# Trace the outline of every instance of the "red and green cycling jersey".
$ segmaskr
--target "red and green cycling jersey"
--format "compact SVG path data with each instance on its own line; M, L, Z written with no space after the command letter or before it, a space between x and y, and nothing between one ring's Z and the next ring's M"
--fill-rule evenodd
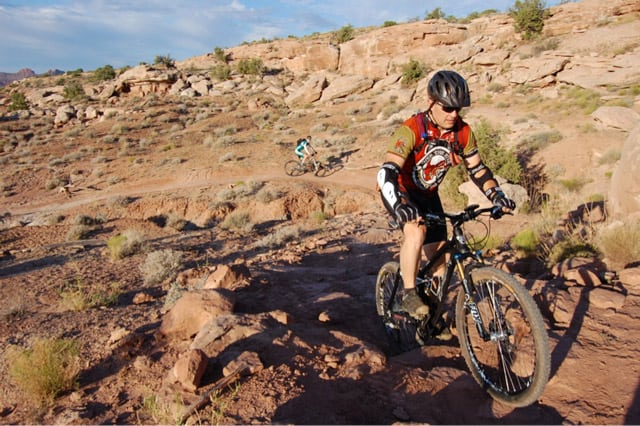
M469 157L477 153L477 143L470 126L459 117L453 129L442 132L434 125L430 121L424 113L418 113L406 120L396 131L393 135L387 151L401 157L405 160L398 178L399 189L403 192L409 191L413 192L417 191L431 194L435 193L450 168L461 163L463 158Z

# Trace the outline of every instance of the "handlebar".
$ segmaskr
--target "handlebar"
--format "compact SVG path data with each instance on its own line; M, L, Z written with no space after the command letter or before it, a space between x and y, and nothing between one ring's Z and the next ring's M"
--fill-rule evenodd
M512 213L503 211L503 207L498 205L494 205L490 207L480 208L478 204L473 204L466 207L463 212L455 213L427 213L422 216L427 224L440 224L449 219L452 223L453 226L460 225L465 222L471 221L475 219L479 216L486 213L490 213L491 218L495 219L499 219L506 214L512 214Z

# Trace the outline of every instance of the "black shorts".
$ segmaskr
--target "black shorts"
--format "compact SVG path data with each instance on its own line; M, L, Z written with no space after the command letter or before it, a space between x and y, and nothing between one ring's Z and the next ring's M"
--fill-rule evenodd
M421 214L430 213L435 214L444 212L443 207L438 192L436 192L431 196L426 196L421 193L416 193L410 191L402 194L410 204L416 206ZM447 228L445 223L436 225L432 225L427 228L427 232L424 244L434 243L438 242L445 241L447 237Z

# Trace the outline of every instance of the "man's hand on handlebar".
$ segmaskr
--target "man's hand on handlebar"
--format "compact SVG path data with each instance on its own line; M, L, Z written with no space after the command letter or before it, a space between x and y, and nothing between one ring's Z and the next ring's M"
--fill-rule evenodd
M495 212L500 211L500 217L504 214L511 214L516 207L516 205L514 201L506 197L505 193L499 192L493 199L493 203L496 208L492 212L492 216L496 216Z

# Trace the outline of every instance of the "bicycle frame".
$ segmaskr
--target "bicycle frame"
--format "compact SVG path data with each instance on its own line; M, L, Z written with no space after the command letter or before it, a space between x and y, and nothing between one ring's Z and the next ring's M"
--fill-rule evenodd
M416 279L416 286L421 293L428 297L432 295L437 299L436 310L422 326L428 327L429 332L434 329L443 312L445 299L449 292L453 275L457 273L468 304L480 335L486 340L490 338L471 296L475 289L471 282L470 269L485 264L480 251L472 251L462 229L462 225L466 221L462 215L441 215L428 214L424 216L425 224L441 224L448 220L452 227L452 232L442 246L419 268ZM432 270L439 262L446 255L445 273L437 289L433 289L432 284L429 278L432 274ZM402 281L399 274L393 287L392 295L390 302L394 300L397 291ZM466 259L471 259L474 261L464 264Z

